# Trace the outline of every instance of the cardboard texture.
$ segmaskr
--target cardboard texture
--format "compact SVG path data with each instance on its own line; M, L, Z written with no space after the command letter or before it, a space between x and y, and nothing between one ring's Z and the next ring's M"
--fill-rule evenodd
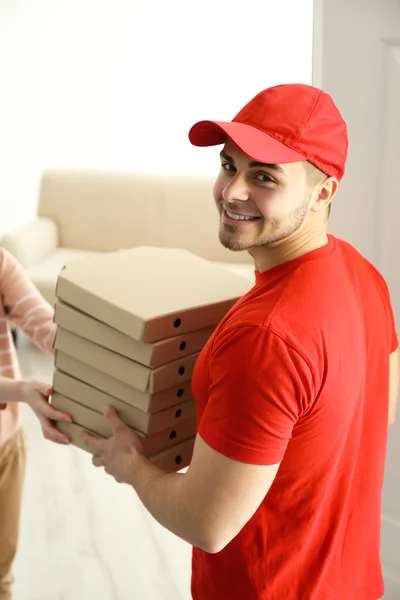
M56 369L111 396L139 409L152 414L157 413L177 404L183 402L193 399L190 381L181 383L160 392L156 393L143 392L118 380L67 355L56 350L55 363Z
M214 330L214 326L202 329L150 344L136 340L102 322L59 301L56 302L54 320L59 327L115 352L148 367L155 368L189 355L201 350Z
M196 408L195 401L191 400L166 409L163 411L153 414L141 411L84 383L62 374L56 373L54 377L53 386L54 393L52 402L55 407L59 408L58 402L62 402L62 398L58 398L58 396L65 397L89 408L101 414L107 405L113 406L118 412L121 418L131 427L141 432L151 434L159 432L184 421L195 418L196 414Z
M148 457L151 462L161 469L168 472L175 472L189 466L193 453L195 437L165 450ZM81 436L83 431L88 430L78 424L72 423L58 422L56 428L70 436L71 444L90 453ZM102 436L89 431L89 433L102 440Z
M196 330L216 325L236 302L253 286L253 282L214 263L181 249L141 246L135 248L99 255L90 256L68 263L58 276L56 287L56 298L139 341L151 343Z
M140 364L76 335L58 327L54 343L54 348L78 360L144 392L158 392L171 387L178 383L190 380L199 352L154 369Z
M178 445L156 454L150 457L151 462L161 469L167 472L176 472L190 465L193 453L195 441L195 437Z
M56 394L52 405L58 409L70 415L75 423L105 438L111 437L112 433L111 427L105 417L101 414L81 404L59 394ZM148 435L132 428L139 437L143 443L145 456L149 456L192 438L196 435L196 420L192 418L160 432L152 435ZM123 415L119 413L120 418L124 421Z

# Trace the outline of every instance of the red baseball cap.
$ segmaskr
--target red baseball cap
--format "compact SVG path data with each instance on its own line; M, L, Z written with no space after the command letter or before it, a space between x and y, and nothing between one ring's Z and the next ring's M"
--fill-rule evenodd
M198 146L211 146L225 143L226 137L230 138L242 152L254 160L269 164L281 164L300 161L309 161L327 175L336 177L339 181L344 175L348 145L347 126L330 95L315 87L303 84L285 84L269 88L261 92L248 102L230 122L212 121L201 121L192 126L189 132L189 139L192 144Z

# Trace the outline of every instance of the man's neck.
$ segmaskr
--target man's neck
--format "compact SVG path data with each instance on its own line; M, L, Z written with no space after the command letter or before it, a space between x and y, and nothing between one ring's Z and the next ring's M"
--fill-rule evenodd
M317 231L305 231L297 233L292 236L261 248L254 248L248 252L253 258L256 271L261 272L265 271L299 257L305 254L324 246L328 243L328 239L326 229Z

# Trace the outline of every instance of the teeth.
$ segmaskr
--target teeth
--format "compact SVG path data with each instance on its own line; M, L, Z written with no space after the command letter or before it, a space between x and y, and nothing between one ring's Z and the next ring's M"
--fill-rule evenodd
M226 210L227 215L231 218L235 220L254 220L258 217L247 216L235 214L230 212Z

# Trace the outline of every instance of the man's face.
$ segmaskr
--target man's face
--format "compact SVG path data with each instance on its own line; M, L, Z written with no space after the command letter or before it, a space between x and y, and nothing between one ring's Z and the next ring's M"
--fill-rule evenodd
M219 234L221 243L230 250L239 251L262 247L286 238L298 230L304 223L308 215L311 203L311 193L303 163L299 162L282 165L267 165L256 162L241 152L237 146L229 140L225 145L221 153L221 169L214 186L214 198L220 214L220 227Z

